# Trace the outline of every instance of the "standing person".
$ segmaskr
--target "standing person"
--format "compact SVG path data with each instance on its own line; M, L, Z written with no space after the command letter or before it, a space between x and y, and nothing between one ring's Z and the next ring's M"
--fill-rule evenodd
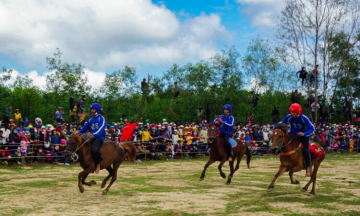
M229 137L231 137L233 130L234 125L235 123L235 119L231 114L232 109L231 105L227 104L223 106L223 115L219 116L218 118L214 120L214 124L220 124L219 131L220 131L220 135L219 136L223 139L224 143L224 146L227 152L229 162L233 161L232 160L232 149L231 145L229 141Z
M297 88L293 93L292 91L291 98L292 103L297 103L298 101L298 93Z
M319 66L320 65L316 65L315 69L312 71L313 81L314 81L314 85L317 85L314 87L318 88L319 82L318 76L319 72L318 70Z
M76 117L78 106L77 102L75 102L73 107L71 109L71 113L70 114L72 121L73 125L75 123Z
M296 77L297 75L301 80L302 78L302 87L304 83L304 79L305 81L307 79L307 75L308 73L305 69L305 67L302 67L302 69L296 73Z
M12 115L12 106L10 105L8 105L8 108L5 112L6 115Z
M84 94L78 99L77 104L79 107L78 108L82 107L80 108L85 111L86 111L85 108L86 108L84 104L85 98L85 94Z
M84 112L83 108L82 110L81 108L80 111L78 115L79 119L79 123L82 125L84 125L85 121L85 119L89 114Z
M278 106L275 105L274 110L273 109L271 116L272 114L273 120L273 122L278 122L279 120L279 115Z
M147 85L147 84L145 77L141 83L141 89L144 95Z
M100 151L100 148L104 141L106 132L105 133L106 122L105 118L101 115L102 111L101 106L97 103L93 103L90 107L92 117L88 120L86 124L80 129L79 133L84 133L90 129L90 133L89 137L93 139L93 145L91 150L95 160L96 168L95 173L99 175L100 168L100 164L102 160Z
M20 111L19 113L19 109L16 109L16 111L13 115L16 123L20 122L19 121L22 117Z
M64 113L63 108L59 106L57 111L55 112L56 116L56 121L61 123L62 125L64 122L63 115Z
M315 103L314 101L311 105L312 113L312 117L314 123L315 121ZM317 104L317 108L320 108L320 106L318 102Z
M282 123L286 124L290 123L291 127L290 133L294 136L299 137L301 142L303 145L303 151L305 159L306 165L306 175L304 176L311 176L311 159L309 149L309 137L314 133L315 129L314 125L311 122L307 116L302 113L302 109L300 105L296 103L295 103L290 106L289 112L290 110L290 114L286 116Z

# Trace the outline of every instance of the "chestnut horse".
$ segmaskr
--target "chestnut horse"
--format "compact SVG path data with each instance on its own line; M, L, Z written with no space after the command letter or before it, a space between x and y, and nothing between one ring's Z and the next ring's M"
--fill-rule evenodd
M200 178L200 182L204 179L206 170L210 165L216 161L220 161L218 168L220 172L220 175L224 178L226 178L226 176L222 171L221 169L223 165L227 160L227 152L224 146L223 141L218 135L218 130L217 126L213 125L211 125L208 130L208 132L209 140L212 142L210 148L210 156L209 160L205 166ZM232 148L233 152L233 156L232 157L233 161L229 162L230 168L230 175L228 176L228 180L225 184L230 184L234 173L239 169L239 165L243 156L244 156L245 152L247 156L247 165L250 170L250 165L251 155L250 151L247 147L243 142L239 140L235 140L237 143L236 147ZM237 158L237 164L234 170L234 159Z
M268 188L268 192L271 192L273 189L277 178L285 172L289 172L290 179L292 184L297 184L301 183L293 178L293 173L307 168L304 165L304 156L301 148L299 148L300 142L296 142L290 135L286 133L287 127L283 125L277 125L275 130L270 136L272 143L272 147L277 146L281 148L281 152L280 159L281 164L278 171L275 176ZM314 166L314 169L311 175L310 181L302 188L302 192L306 192L310 184L313 183L312 190L309 194L315 195L315 189L316 177L320 164L325 158L325 153L316 159L311 159L311 166ZM316 143L321 150L324 151L320 144Z
M115 142L104 142L100 148L100 152L103 160L100 162L101 169L106 169L110 174L102 181L101 188L105 187L108 180L111 178L111 181L107 188L103 191L102 195L106 195L109 190L111 186L117 178L117 171L120 165L124 161L126 153L130 161L131 160L135 160L136 154L136 149L134 145L130 142L125 142L120 145ZM69 136L69 140L67 142L67 147L65 151L65 157L69 157L72 153L76 153L79 157L80 165L84 170L78 174L78 186L81 193L83 193L84 189L83 185L91 186L97 183L93 180L89 182L85 182L85 180L90 173L94 173L95 169L96 169L94 160L93 155L91 151L92 145L92 140L87 140L82 136L73 133Z

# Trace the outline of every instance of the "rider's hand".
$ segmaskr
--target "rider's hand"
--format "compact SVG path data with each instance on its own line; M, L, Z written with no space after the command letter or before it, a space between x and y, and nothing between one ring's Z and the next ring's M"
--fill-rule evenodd
M94 138L94 135L90 133L89 136L90 138Z
M221 123L224 123L224 121L220 118L217 120Z
M301 136L305 136L303 132L298 132L297 135Z
M216 120L215 124L219 124L218 120L217 122Z

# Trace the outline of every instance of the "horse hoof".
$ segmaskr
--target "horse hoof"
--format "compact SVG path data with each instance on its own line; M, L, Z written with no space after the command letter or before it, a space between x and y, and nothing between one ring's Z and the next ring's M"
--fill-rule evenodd
M307 188L302 188L301 192L306 192L307 190Z
M267 190L267 192L271 192L274 188L274 186L269 186Z
M106 190L102 192L102 195L106 195L108 191Z
M296 179L294 184L298 184L301 183L297 180Z
M85 192L84 191L84 187L83 186L79 187L80 194L81 193Z
M226 185L230 185L230 182L226 182Z
M92 185L96 185L97 184L95 180L91 180L90 183Z
M226 177L227 176L223 173L222 172L221 177L225 179Z
M203 181L204 179L202 176L199 181Z
M102 183L101 185L101 189L103 189L106 185L106 183Z
M315 196L315 193L311 192L307 195L311 196Z

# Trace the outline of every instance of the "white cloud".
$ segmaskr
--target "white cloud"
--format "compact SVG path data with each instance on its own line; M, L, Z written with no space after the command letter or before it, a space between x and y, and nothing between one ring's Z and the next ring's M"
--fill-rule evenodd
M148 0L108 0L104 1L88 0L67 0L57 1L53 0L45 1L29 0L25 1L0 1L0 8L1 17L0 22L0 54L12 57L28 67L39 65L44 66L46 57L52 55L58 47L64 54L64 62L81 62L89 68L97 70L103 70L115 68L121 68L127 65L136 66L140 64L155 65L190 61L209 57L219 50L215 41L221 39L231 39L230 34L222 24L220 16L215 14L202 14L197 17L186 19L183 23L178 20L174 13L167 9L165 5L157 5Z
M269 87L265 85L261 86L259 86L260 80L258 78L252 77L250 83L249 83L246 85L244 85L244 89L248 91L253 91L257 94L265 93L269 88Z
M247 16L251 21L252 26L259 27L275 27L276 25L278 16L280 16L282 10L285 8L286 4L284 0L235 0L239 3L244 6L241 11L241 13Z
M17 71L17 70L13 69L13 71L9 80L4 83L7 86L12 86L18 76L23 77L27 76L33 80L33 85L37 86L38 87L42 90L46 90L46 77L47 75L51 75L55 73L56 72L52 71L45 72L41 75L36 71L31 71L27 73L22 74ZM106 76L106 72L98 72L85 69L84 71L88 78L88 83L92 86L92 90L94 90L100 87L104 81Z

